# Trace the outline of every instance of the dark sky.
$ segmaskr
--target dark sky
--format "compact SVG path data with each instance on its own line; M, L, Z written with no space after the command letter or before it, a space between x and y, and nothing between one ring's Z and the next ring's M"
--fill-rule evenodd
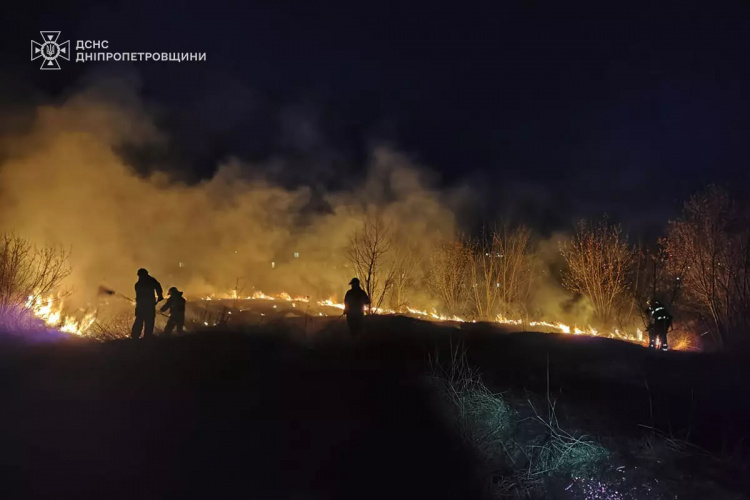
M488 218L503 211L545 230L569 226L574 218L606 212L637 231L653 229L673 215L687 195L708 182L728 183L742 196L750 178L750 2L657 2L614 9L613 2L511 2L367 1L183 2L184 8L139 0L116 2L44 2L5 8L1 66L0 102L6 108L36 100L61 99L98 73L136 72L143 96L170 139L169 147L123 153L138 168L179 169L194 178L210 175L218 162L230 155L267 165L272 158L285 158L285 169L270 172L287 183L313 183L339 188L365 172L367 153L373 145L388 144L438 172L441 185L468 183L476 190L477 212ZM28 56L29 42L43 29L63 30L63 39L107 39L112 51L207 52L206 63L66 64L61 72L41 72Z

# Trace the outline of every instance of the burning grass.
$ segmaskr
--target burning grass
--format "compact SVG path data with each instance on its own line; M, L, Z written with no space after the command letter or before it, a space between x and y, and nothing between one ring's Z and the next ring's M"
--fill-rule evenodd
M117 314L110 314L113 318L117 316L117 328L109 328L112 318L107 319L107 314L98 315L96 310L80 310L72 312L66 309L63 298L52 296L30 295L24 308L49 327L74 335L104 340L126 336L122 318ZM339 315L344 309L344 304L339 302L333 297L318 301L308 296L296 296L285 292L270 294L258 291L246 296L239 296L236 291L221 295L207 295L199 298L201 302L219 302L226 306L217 314L204 309L200 321L196 320L196 327L214 327L226 324L235 309L241 312L248 309L238 308L241 302L252 310L252 303L256 301L285 303L305 314L311 314L321 317ZM639 328L629 333L616 328L611 332L606 332L590 326L582 327L557 322L517 319L510 318L498 315L492 323L517 327L525 330L613 338L644 345L648 342ZM462 317L442 315L435 310L429 311L406 307L399 311L385 308L374 309L374 313L382 315L405 315L429 321L463 323L477 321ZM673 350L701 350L694 335L684 330L676 330L670 337ZM319 309L315 312L309 311L312 304ZM225 303L231 301L231 307Z
M518 327L524 330L568 334L612 338L647 346L647 339L640 328L634 328L628 331L616 328L611 331L606 331L589 326L570 325L560 322L554 322L539 320L516 319L497 315L492 323ZM316 314L320 316L329 316L325 309L332 308L344 311L344 304L336 301L333 297L323 300L315 300L308 296L296 296L283 292L276 294L268 294L257 291L251 295L240 297L234 292L221 295L212 295L201 297L205 301L230 300L258 301L275 301L291 303L294 308L298 304L313 304L323 309ZM374 313L384 315L402 315L409 316L430 321L463 323L476 322L476 320L453 315L443 315L435 310L428 311L410 307L406 307L399 311L385 308L374 308ZM698 349L693 335L689 332L682 332L672 348L676 350L694 350Z
M25 307L31 314L43 321L47 326L58 329L63 332L84 337L96 320L96 311L92 312L88 312L84 310L78 311L78 314L71 314L66 310L64 302L60 297L48 296L44 297L31 295L26 302Z

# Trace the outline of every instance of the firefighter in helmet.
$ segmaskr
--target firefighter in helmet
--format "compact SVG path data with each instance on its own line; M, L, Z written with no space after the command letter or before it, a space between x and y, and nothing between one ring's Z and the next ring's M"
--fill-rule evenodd
M186 301L183 297L183 293L173 286L168 291L169 297L164 305L160 309L161 312L170 311L170 315L164 330L164 336L170 336L173 330L176 326L177 334L182 334L185 320L185 307Z
M363 328L365 307L370 304L370 299L365 291L361 288L359 279L355 277L349 282L351 289L346 293L344 301L345 306L344 313L347 317L347 321L350 333L352 337L356 337L360 335Z
M646 311L649 323L647 328L649 335L649 348L656 349L656 340L659 339L662 351L668 351L667 333L672 328L672 316L663 304L658 299L650 299Z
M161 285L154 277L150 276L146 269L142 268L137 271L138 279L135 285L136 300L135 319L131 332L132 339L138 339L143 332L143 338L149 338L153 337L153 333L156 313L155 308L157 303L163 300L163 294Z

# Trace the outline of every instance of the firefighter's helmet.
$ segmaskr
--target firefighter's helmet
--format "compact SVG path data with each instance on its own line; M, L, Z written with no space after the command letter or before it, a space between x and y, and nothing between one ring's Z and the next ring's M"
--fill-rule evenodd
M648 299L647 304L650 307L657 307L661 305L662 305L659 299L655 297L653 297Z

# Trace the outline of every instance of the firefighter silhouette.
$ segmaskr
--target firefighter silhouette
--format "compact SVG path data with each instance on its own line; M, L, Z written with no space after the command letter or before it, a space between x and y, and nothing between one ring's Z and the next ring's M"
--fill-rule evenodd
M362 332L363 328L365 307L370 304L370 299L365 291L361 288L359 279L355 277L349 282L351 289L347 291L344 301L345 306L344 313L347 317L347 322L351 336L357 338Z
M149 274L146 269L140 268L137 273L139 278L135 285L136 300L135 317L131 333L131 338L136 339L140 338L142 332L144 338L149 338L153 337L153 333L156 313L155 308L157 303L163 300L163 295L162 288L159 282Z
M167 336L171 335L173 329L176 327L177 334L182 334L185 320L185 309L186 301L183 297L183 292L179 291L176 287L170 287L168 293L169 297L164 305L160 309L161 312L170 311L170 316L168 320L163 333Z
M659 340L661 351L668 351L667 334L672 325L672 316L666 308L658 299L653 299L648 301L648 307L646 311L649 323L647 330L649 334L649 348L657 349L657 340Z

